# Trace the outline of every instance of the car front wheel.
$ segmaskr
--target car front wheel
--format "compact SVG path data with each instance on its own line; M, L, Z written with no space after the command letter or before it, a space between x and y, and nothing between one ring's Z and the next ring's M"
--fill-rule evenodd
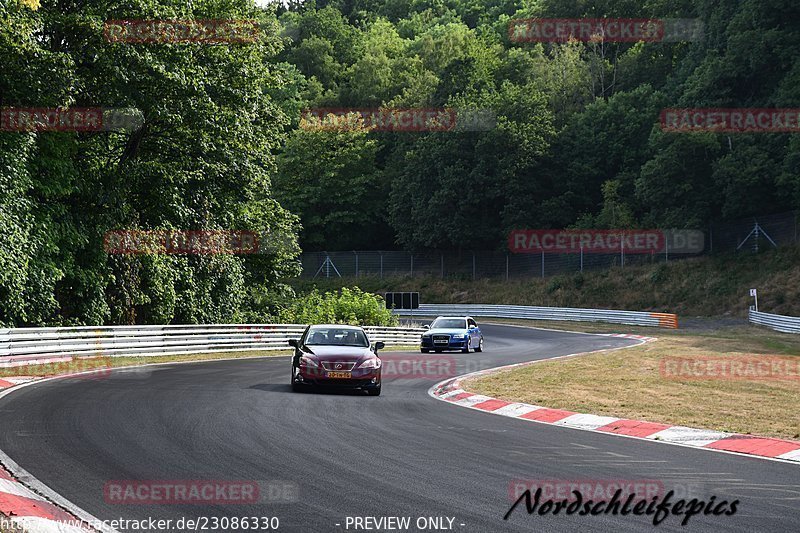
M302 392L306 389L305 388L302 384L296 382L295 379L295 370L293 367L290 377L290 382L292 389L293 392Z
M479 346L475 348L475 352L481 352L483 351L483 347L484 341L482 337L481 337L479 342Z
M469 353L471 348L471 339L468 339L467 345L462 349L462 353Z

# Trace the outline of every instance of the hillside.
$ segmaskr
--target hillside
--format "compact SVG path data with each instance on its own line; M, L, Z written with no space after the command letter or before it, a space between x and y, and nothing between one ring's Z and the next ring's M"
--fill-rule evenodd
M304 292L314 286L325 289L356 285L365 290L380 293L388 291L420 291L422 303L483 303L647 310L678 313L683 316L745 316L752 300L749 296L749 288L759 288L759 306L763 311L800 316L800 247L789 247L754 255L722 255L646 266L619 268L603 271L518 280L471 280L403 277L382 280L375 277L323 280L300 279L295 282L295 289Z

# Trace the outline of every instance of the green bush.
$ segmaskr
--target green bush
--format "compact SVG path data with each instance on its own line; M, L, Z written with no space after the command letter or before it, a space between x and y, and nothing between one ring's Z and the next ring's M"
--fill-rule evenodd
M279 311L279 322L284 323L309 324L320 323L336 323L367 326L395 326L399 324L398 317L392 314L390 310L386 309L385 302L380 296L364 292L357 287L351 288L342 288L340 292L326 292L322 294L316 289L295 299Z

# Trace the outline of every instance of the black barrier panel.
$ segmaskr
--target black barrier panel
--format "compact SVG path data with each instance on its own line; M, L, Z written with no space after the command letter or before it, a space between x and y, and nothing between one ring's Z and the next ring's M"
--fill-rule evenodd
M407 310L419 308L419 292L404 292L402 293L385 293L386 308L390 309L402 309Z

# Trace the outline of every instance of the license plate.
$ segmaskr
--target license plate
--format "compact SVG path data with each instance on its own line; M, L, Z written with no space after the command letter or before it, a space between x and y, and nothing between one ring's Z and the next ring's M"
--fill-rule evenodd
M447 344L448 342L448 340L435 340L434 342L437 344Z
M328 378L337 379L350 379L352 375L351 372L328 372L327 375Z

